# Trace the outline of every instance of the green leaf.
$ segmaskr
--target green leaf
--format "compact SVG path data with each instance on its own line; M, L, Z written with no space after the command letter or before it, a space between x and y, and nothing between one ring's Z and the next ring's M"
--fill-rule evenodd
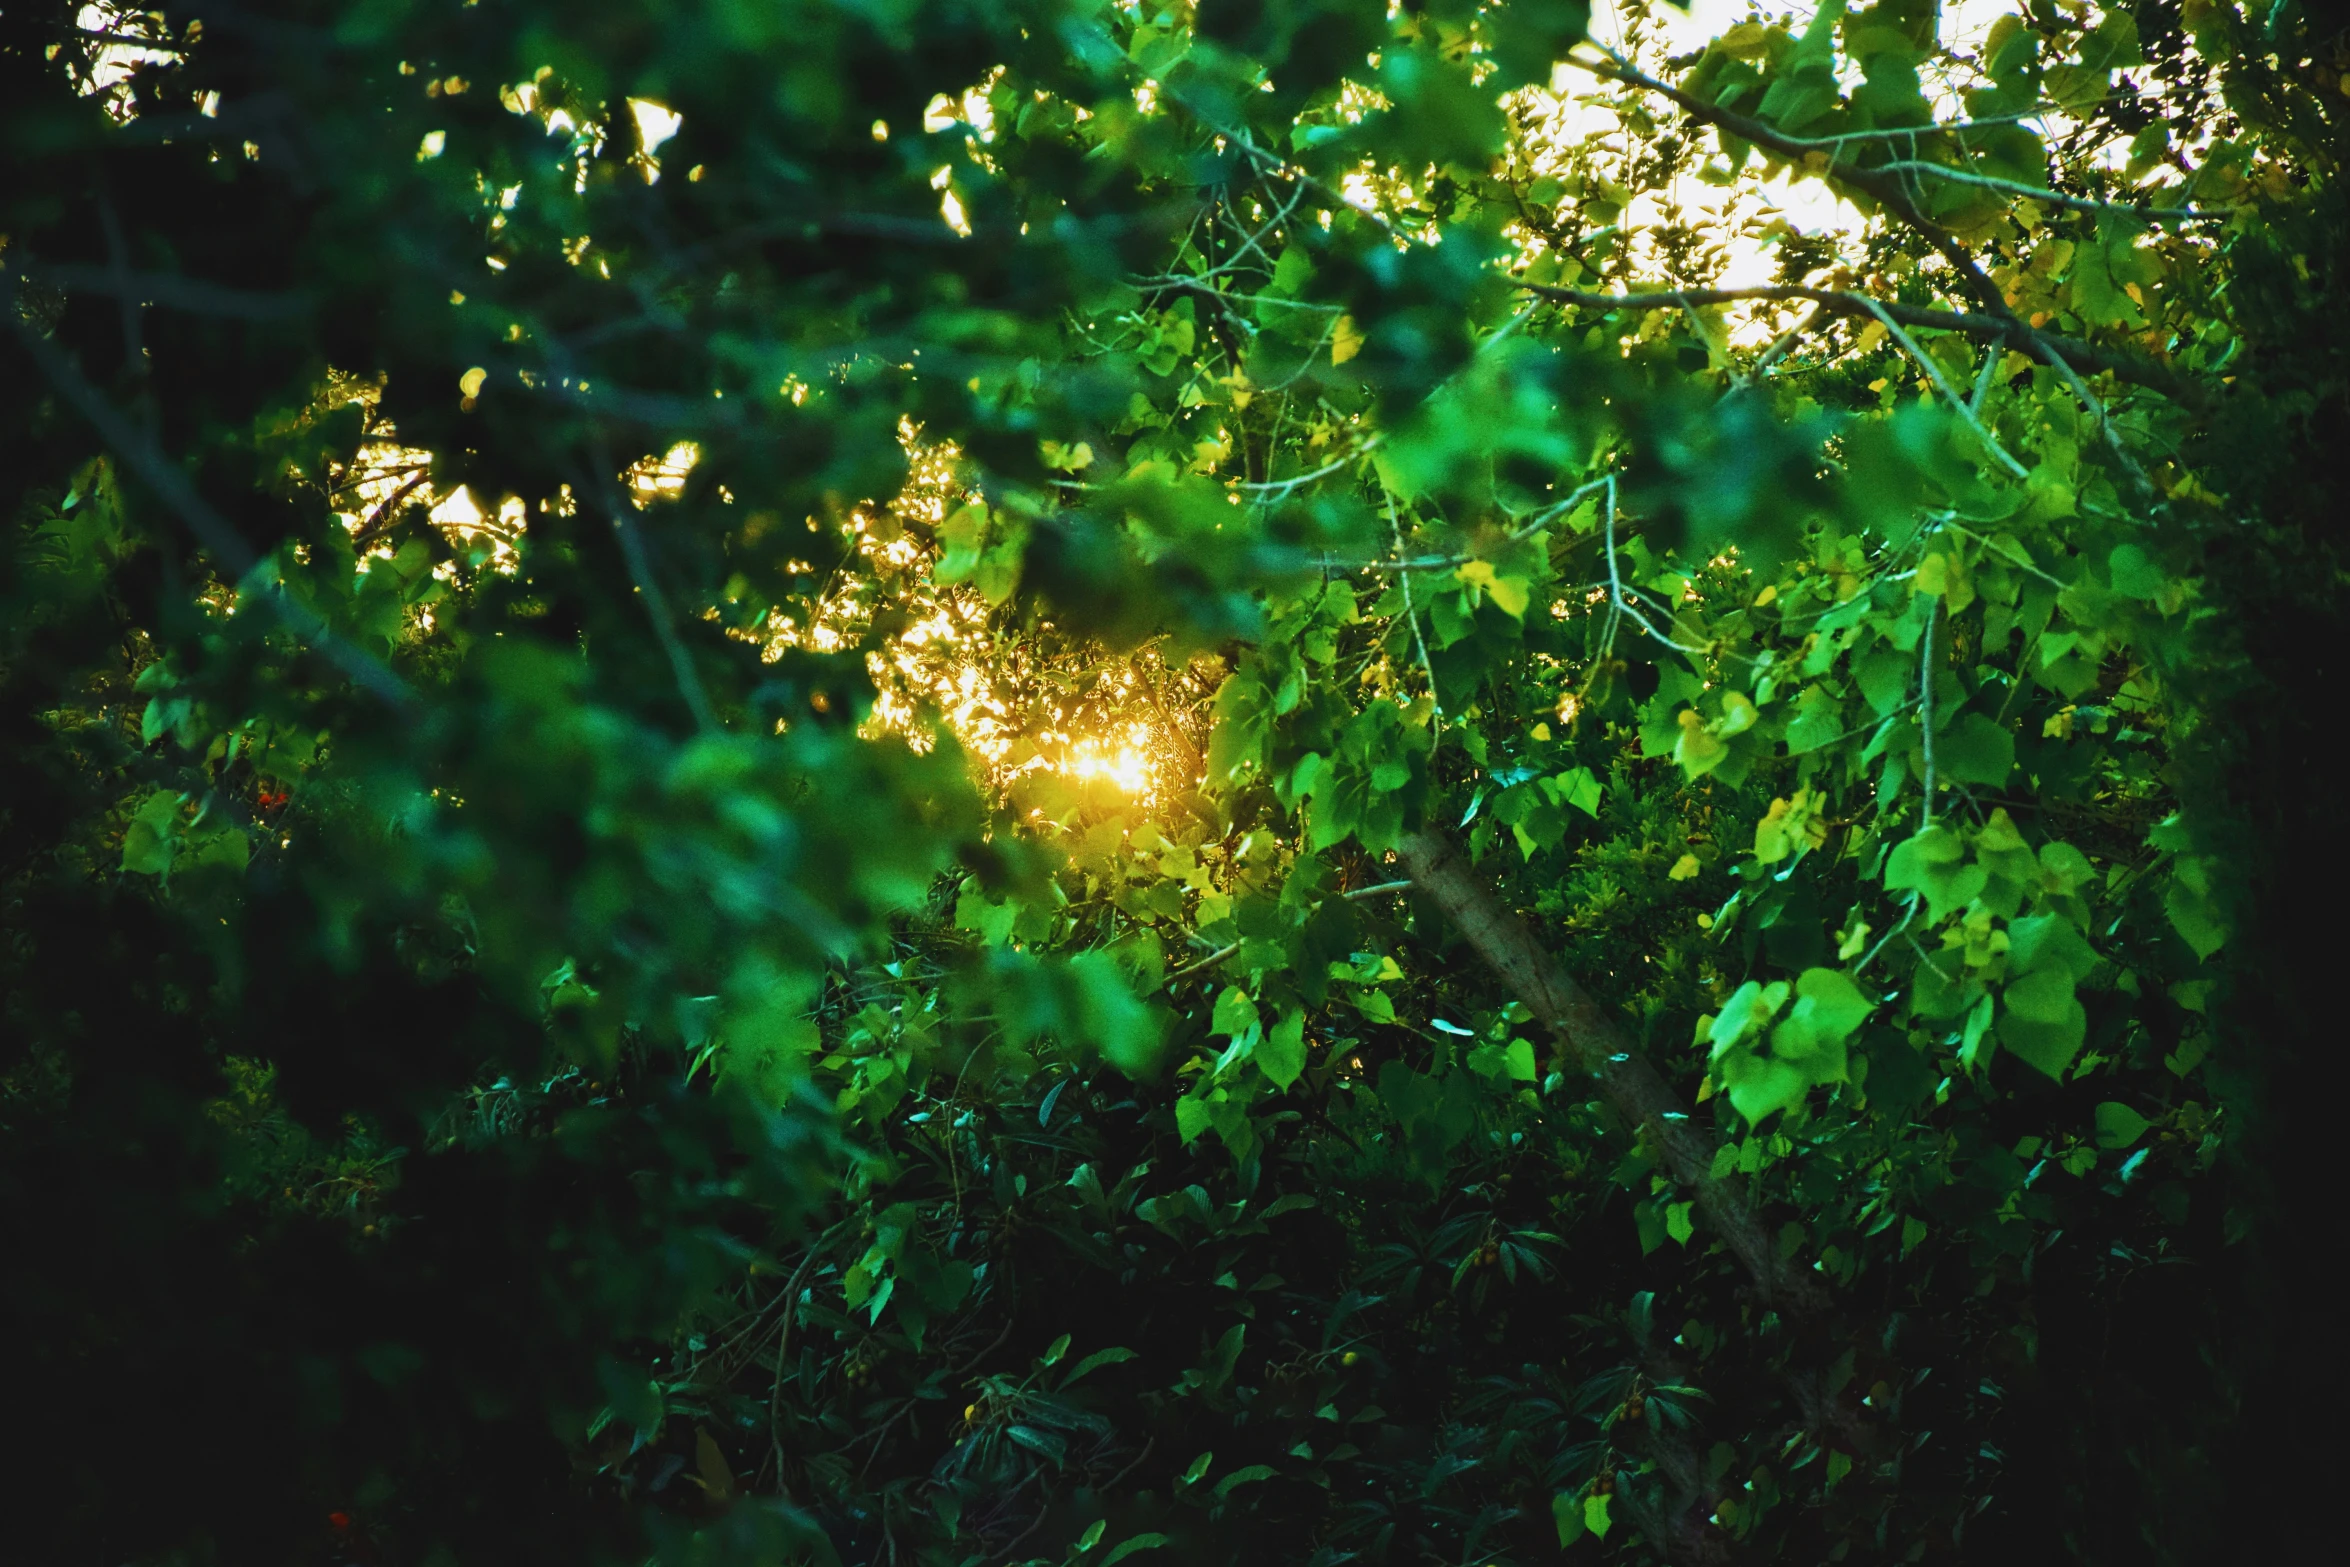
M1272 279L1272 291L1287 297L1296 297L1313 277L1314 269L1307 251L1301 245L1292 245L1284 248L1275 267Z
M1604 1539L1611 1528L1609 1495L1595 1492L1583 1501L1583 1518L1586 1528L1594 1535Z
M2174 863L2171 884L2164 893L2164 910L2172 926L2189 945L2199 960L2209 958L2225 944L2231 931L2224 910L2210 892L2208 859L2185 857Z
M2084 854L2072 845L2058 841L2051 841L2042 845L2039 855L2041 875L2051 889L2060 893L2069 893L2094 878L2096 872Z
M2106 1101L2098 1104L2094 1112L2097 1145L2103 1150L2117 1150L2129 1147L2145 1134L2153 1123L2126 1105L2116 1101Z
M1883 877L1887 888L1916 890L1927 898L1930 921L1938 922L1973 900L1988 883L1988 872L1980 865L1967 863L1965 840L1948 825L1937 824L1910 837L1892 851Z
M1252 1058L1268 1080L1278 1089L1285 1091L1301 1076L1307 1060L1307 1050L1303 1039L1304 1017L1301 1012L1290 1012L1267 1031L1254 1050Z
M1062 1383L1064 1387L1074 1383L1102 1366L1121 1363L1137 1358L1134 1350L1113 1346L1092 1353L1079 1362Z
M2086 981L2101 960L2067 917L2052 914L2016 919L2009 924L2009 975L2017 976L2046 968L2061 971L2074 986Z
M1718 1060L1750 1033L1758 1030L1777 1014L1791 992L1791 987L1783 981L1767 985L1749 980L1728 998L1705 1036L1712 1043L1712 1059Z
M2038 969L2010 982L2003 991L1998 1035L2009 1050L2051 1078L2060 1079L2085 1042L2086 1013L2074 994L2074 983L2068 970L2055 966Z
M1795 983L1796 1004L1770 1034L1773 1054L1785 1060L1816 1061L1814 1083L1844 1080L1842 1045L1876 1005L1841 971L1817 967L1805 970ZM1833 1058L1833 1075L1827 1075Z
M1067 1450L1066 1440L1057 1434L1035 1426L1015 1424L1005 1428L1005 1434L1012 1442L1036 1452L1058 1466L1064 1462Z
M182 798L170 792L158 792L133 816L125 831L121 854L121 869L132 873L161 876L169 871L180 835Z
M2014 733L1982 714L1966 713L1936 737L1936 760L1939 773L1950 781L1987 787L2003 786L2014 767Z
M1776 798L1756 826L1753 843L1757 864L1775 865L1792 855L1814 849L1825 841L1827 828L1819 819L1825 800L1807 788L1798 788L1792 798Z
M1156 1069L1165 1040L1159 1014L1137 996L1110 952L1083 953L1070 961L1069 971L1075 983L1078 1021L1086 1039L1100 1050L1104 1058L1130 1076L1143 1077Z
M1218 997L1212 1012L1211 1032L1237 1038L1259 1024L1260 1016L1255 1002L1238 986L1228 986Z
M1582 811L1589 817L1597 819L1602 798L1602 786L1591 768L1579 766L1555 776L1552 781L1556 797L1561 803Z
M1673 759L1692 780L1712 772L1729 757L1729 747L1714 729L1706 725L1698 711L1693 708L1685 708L1677 716L1678 729L1672 751Z
M2114 591L2127 597L2144 601L2161 600L2170 584L2170 579L2140 545L2126 543L2115 547L2109 557L2109 572Z
M1571 1493L1561 1492L1554 1496L1552 1507L1558 1542L1561 1548L1570 1547L1588 1532L1581 1500Z
M1268 1465L1256 1464L1243 1467L1222 1478L1214 1489L1214 1494L1220 1499L1228 1496L1231 1491L1242 1485L1258 1482L1277 1477L1278 1471Z
M1112 1567L1129 1556L1145 1550L1160 1548L1168 1544L1168 1536L1160 1533L1142 1533L1129 1538L1110 1551L1102 1560L1099 1567Z
M1774 1112L1789 1110L1804 1099L1811 1085L1810 1075L1795 1063L1746 1051L1730 1055L1718 1069L1733 1107L1749 1124L1758 1123Z
M1826 0L1818 8L1758 107L1760 115L1796 133L1836 105L1838 95L1835 74L1835 34L1846 9L1845 0Z
M1847 726L1839 704L1819 685L1806 686L1797 699L1797 713L1787 726L1785 739L1790 755L1802 755L1820 748L1842 737Z
M1533 1047L1530 1041L1520 1038L1511 1038L1505 1051L1504 1068L1508 1077L1519 1082L1534 1082L1539 1075Z

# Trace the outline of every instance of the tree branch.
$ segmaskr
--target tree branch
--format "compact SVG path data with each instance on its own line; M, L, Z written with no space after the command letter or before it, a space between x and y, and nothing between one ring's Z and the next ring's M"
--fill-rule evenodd
M1924 370L1935 387L1973 431L1984 446L2015 478L2028 478L2030 472L2002 447L1980 420L1974 402L1960 398L1950 384L1938 363L1928 356L1879 302L1872 298L1867 301L1874 316L1916 364Z
M1592 1075L1609 1105L1647 1135L1674 1179L1685 1187L1713 1230L1771 1302L1792 1313L1810 1314L1824 1305L1818 1286L1788 1265L1735 1181L1713 1178L1714 1139L1697 1125L1679 1097L1613 1018L1545 951L1524 921L1504 906L1450 838L1434 827L1407 835L1397 843L1397 857L1416 885L1435 901L1506 988L1555 1034L1577 1068Z
M2060 208L2092 214L2109 213L2157 223L2231 218L2246 208L2160 207L2145 203L2114 203L2076 197L2015 181L1921 160L1898 160L1876 166L1877 171L1919 174L2011 195Z
M1894 321L1911 327L1958 332L1984 342L2004 344L2053 369L2104 373L2158 391L2193 409L2207 402L2202 390L2159 363L2139 356L2104 349L2072 337L2036 331L2012 316L1998 317L1970 312L1940 310L1875 299L1860 293L1798 285L1764 285L1731 289L1697 289L1616 294L1521 282L1520 288L1549 299L1595 309L1655 310L1740 301L1810 301L1829 313L1865 320L1876 319L1880 310Z
M200 314L256 321L287 320L299 317L310 308L309 301L298 295L239 289L170 273L142 272L68 264L28 263L22 269L26 278L70 292L94 293L128 301Z
M429 467L410 478L379 504L361 527L353 533L352 542L355 548L373 542L395 519L400 503L429 480Z
M2015 319L1999 288L1949 232L1919 209L1899 178L1853 164L1832 161L1819 173L1866 195L1919 232L1946 258L1977 303L1995 318ZM1806 157L1820 151L1762 121L1714 105L1645 73L1609 51L1606 64L1568 60L1593 74L1665 96L1694 118L1807 167Z

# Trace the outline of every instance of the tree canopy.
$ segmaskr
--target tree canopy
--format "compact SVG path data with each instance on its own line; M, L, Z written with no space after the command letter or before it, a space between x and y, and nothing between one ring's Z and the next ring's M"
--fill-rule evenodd
M20 1420L10 1537L38 1563L1262 1564L2239 1559L2286 1530L2297 1466L2234 1435L2331 1397L2330 1336L2298 1319L2326 1257L2294 1199L2322 1178L2329 926L2294 909L2340 842L2319 766L2339 655L2347 33L2301 0L1824 0L1810 12L1554 0L200 0L151 8L44 1L0 9L0 501L0 1243Z

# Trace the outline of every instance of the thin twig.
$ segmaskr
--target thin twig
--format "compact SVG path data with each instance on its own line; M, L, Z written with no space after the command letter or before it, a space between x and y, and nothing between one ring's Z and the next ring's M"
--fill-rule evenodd
M1811 301L1831 313L1856 318L1875 318L1880 311L1913 328L1958 332L1981 341L2009 344L2036 361L2055 367L2062 361L2095 373L2109 373L2162 392L2193 407L2205 401L2201 390L2153 360L2099 348L2082 340L2032 329L2011 316L1933 309L1891 301L1875 301L1858 292L1799 285L1760 285L1742 288L1657 291L1617 294L1522 282L1517 287L1553 300L1599 310L1654 310L1739 301Z
M1754 378L1760 378L1787 353L1800 338L1809 333L1828 312L1825 306L1815 302L1813 309L1784 331L1757 361L1751 373Z
M1986 348L1982 365L1979 370L1967 404L1969 412L1979 415L1981 407L1992 383L1997 369L2003 358L2003 347L1995 344Z
M776 1351L776 1363L769 1404L771 1442L775 1461L778 1494L789 1500L790 1492L785 1477L785 1461L780 1435L780 1400L787 1362L789 1341L796 1314L794 1307L805 1276L822 1248L813 1245L786 1285L784 1296L786 1303Z
M1921 160L1898 160L1872 166L1878 171L1928 175L1954 183L1984 188L2073 211L2131 217L2153 222L2188 221L2231 218L2252 209L2245 207L2217 208L2167 208L2144 203L2114 203L2075 197L2014 181ZM1831 172L1842 172L1848 165L1831 165Z
M1398 577L1397 581L1402 591L1407 618L1425 677L1428 682L1431 707L1431 741L1429 759L1432 768L1441 738L1442 714L1441 702L1430 656L1418 622L1412 596L1410 575L1406 573ZM1402 537L1392 495L1387 496L1387 509L1396 548L1400 557L1403 549Z
M290 319L307 311L309 302L301 296L242 290L170 273L135 272L122 268L28 262L23 271L29 279L72 292L96 293L195 314L259 321Z
M2029 471L2000 445L1978 418L1971 406L1954 391L1941 369L1877 301L1863 295L1878 320L1907 354L1923 368L1942 395L1960 415L1988 450L2017 478L2028 478Z
M1666 635L1647 619L1627 593L1621 580L1615 540L1617 489L1612 474L1607 481L1607 503L1605 508L1604 541L1607 558L1612 623L1607 634L1608 644L1612 650L1615 617L1629 618L1644 632L1663 645L1688 655L1703 655L1706 648L1681 643Z
M2090 390L2081 376L2060 357L2050 361L2052 365L2099 424L2101 434L2119 463L2143 492L2152 486L2144 471L2122 444L2104 405Z
M1234 942L1209 954L1193 963L1168 974L1161 984L1169 984L1214 965L1235 954L1240 948L1240 942Z
M1934 630L1943 599L1938 595L1932 595L1921 647L1919 698L1922 759L1923 803L1921 813L1921 832L1931 827L1936 776L1934 740L1933 684L1935 671L1933 662Z
M1913 919L1920 903L1921 894L1912 891L1908 899L1902 920L1884 934L1868 951L1856 966L1854 972L1855 976L1865 972L1893 937L1905 930Z
M1241 491L1266 496L1288 493L1302 486L1340 471L1372 452L1380 443L1382 436L1375 434L1361 446L1320 468L1279 481L1257 482L1238 482L1233 487Z
M1453 569L1481 557L1471 551L1454 554L1341 562L1324 554L1320 563L1325 573L1333 571L1407 572ZM1612 480L1604 476L1580 486L1566 497L1542 509L1507 535L1507 543L1523 542L1592 495L1608 488Z
M1947 228L1933 220L1922 210L1898 176L1844 163L1831 163L1825 172L1834 179L1868 195L1923 236L1949 264L1966 292L1994 319L2016 321L2003 292ZM1607 63L1597 64L1569 56L1563 63L1667 97L1696 119L1762 147L1799 160L1808 150L1768 123L1728 110L1644 73L1615 51L1593 44Z
M2047 111L2036 110L2024 113L1986 117L1965 121L1914 127L1900 127L1849 132L1827 137L1785 137L1788 145L1805 148L1830 149L1861 141L1910 139L1935 134L1962 134L1971 130L2018 123L2044 117Z
M678 690L698 728L708 733L720 728L691 660L690 653L678 636L668 602L657 581L636 520L624 500L612 507L624 554L632 579L646 603L647 616L670 664Z
M370 542L387 526L402 501L429 480L429 469L410 478L377 506L359 529L352 533L352 542L354 547Z

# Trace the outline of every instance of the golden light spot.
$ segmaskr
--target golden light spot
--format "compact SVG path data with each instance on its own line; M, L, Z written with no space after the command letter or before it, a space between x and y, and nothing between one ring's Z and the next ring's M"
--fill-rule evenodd
M429 514L431 521L444 528L461 529L478 529L486 518L466 486L460 485L433 507Z
M655 100L632 98L627 102L638 133L641 152L649 157L655 154L660 146L675 135L682 126L682 115Z
M1151 767L1147 754L1132 738L1114 748L1103 742L1089 740L1078 744L1061 769L1067 775L1079 779L1107 781L1129 796L1146 793L1150 781Z
M627 470L626 477L635 500L641 506L658 497L674 498L682 493L687 478L701 456L698 445L689 441L680 441L658 458L642 459Z

